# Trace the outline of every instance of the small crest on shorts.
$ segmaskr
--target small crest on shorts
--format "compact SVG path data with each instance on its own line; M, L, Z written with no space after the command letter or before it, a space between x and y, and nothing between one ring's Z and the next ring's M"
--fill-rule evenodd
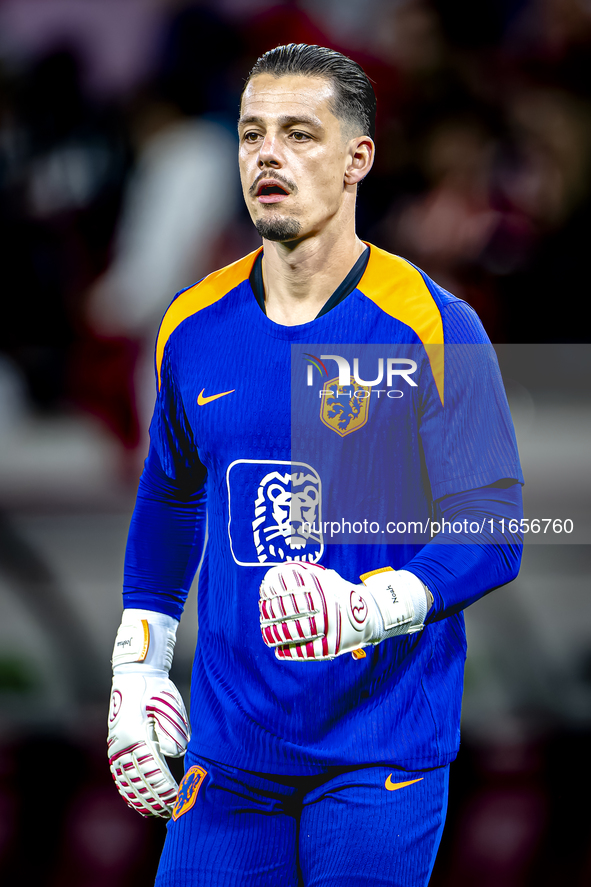
M320 419L325 425L342 437L360 429L367 423L368 418L371 387L359 385L351 376L350 386L340 386L338 377L326 382L321 393L321 400Z
M202 783L208 772L199 766L195 765L188 769L183 778L180 784L177 799L172 812L172 819L176 820L193 807Z

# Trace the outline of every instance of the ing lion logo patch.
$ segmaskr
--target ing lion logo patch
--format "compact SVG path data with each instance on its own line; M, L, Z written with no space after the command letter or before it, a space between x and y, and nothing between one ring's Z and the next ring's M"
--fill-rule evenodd
M261 479L255 503L255 519L252 523L254 542L260 564L270 559L291 560L297 551L297 560L315 562L321 554L319 533L310 530L319 521L320 501L320 479L314 470L297 470L297 466L290 466L290 471L268 473Z
M308 463L276 460L235 460L227 469L228 501L228 531L233 560L242 566L270 566L290 561L315 563L320 560L324 549L322 533L322 483L318 472Z
M349 386L340 386L338 377L326 382L323 387L320 414L321 422L342 437L358 430L366 424L368 419L371 388L367 386L361 386L351 377Z
M180 784L177 798L172 813L172 819L176 821L181 816L190 810L196 801L199 790L207 772L199 766L195 765L190 768L185 774Z

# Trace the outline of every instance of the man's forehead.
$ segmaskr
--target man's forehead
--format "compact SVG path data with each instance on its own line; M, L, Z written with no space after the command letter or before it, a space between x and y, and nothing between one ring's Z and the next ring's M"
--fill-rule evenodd
M260 111L271 114L274 110L279 114L284 114L290 108L320 113L325 112L332 113L329 104L334 97L334 87L330 80L324 77L295 75L285 75L278 77L267 74L253 76L247 85L242 98L241 115L245 116Z

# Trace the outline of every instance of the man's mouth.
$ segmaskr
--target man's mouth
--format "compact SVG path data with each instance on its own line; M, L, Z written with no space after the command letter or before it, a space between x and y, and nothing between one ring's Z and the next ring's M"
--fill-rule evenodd
M256 192L256 197L259 203L266 204L271 204L281 202L289 196L289 190L276 180L264 180L258 184Z

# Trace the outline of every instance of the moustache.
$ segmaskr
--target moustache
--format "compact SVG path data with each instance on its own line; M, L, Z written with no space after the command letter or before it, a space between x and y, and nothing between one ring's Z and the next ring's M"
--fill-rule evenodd
M297 194L298 190L296 185L286 179L282 176L275 173L269 173L267 170L259 174L249 189L249 194L254 195L256 192L261 181L265 179L272 179L282 185L292 194Z

